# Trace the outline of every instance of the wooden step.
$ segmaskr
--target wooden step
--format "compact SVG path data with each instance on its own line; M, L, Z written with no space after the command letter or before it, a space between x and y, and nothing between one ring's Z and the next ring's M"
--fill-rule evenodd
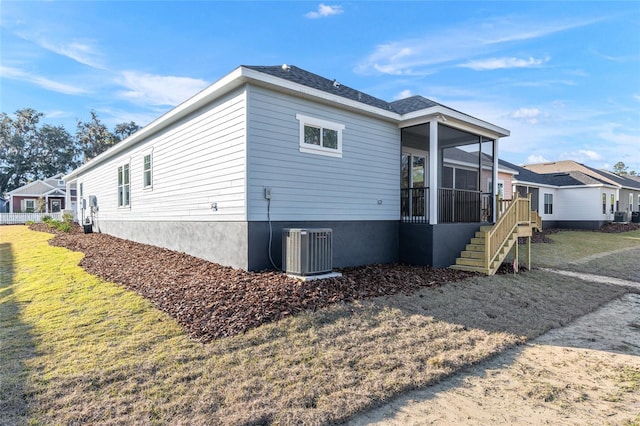
M484 232L478 231L475 233L475 237L478 238L486 238L487 234L487 232Z
M473 266L473 267L484 268L484 259L459 258L457 258L456 261L456 265Z
M482 238L474 237L475 238L471 238L471 244L476 245L484 245L486 241L486 238Z
M484 252L474 251L463 251L460 257L464 258L483 259L485 258L485 254Z
M450 266L451 269L460 270L470 272L483 273L481 274L489 275L489 271L487 269L474 267L473 266L459 265L454 265Z
M484 252L485 248L484 244L480 245L476 244L467 244L466 246L466 250L469 251Z

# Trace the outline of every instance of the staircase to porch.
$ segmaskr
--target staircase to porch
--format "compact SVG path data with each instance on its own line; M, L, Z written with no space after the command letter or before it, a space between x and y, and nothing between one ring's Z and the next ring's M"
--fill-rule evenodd
M531 198L521 198L516 194L515 198L502 210L495 224L491 226L481 226L479 231L474 236L451 268L455 269L494 275L511 250L515 247L517 256L518 237L529 237L529 243L534 229L538 231L542 230L542 221L537 212L531 210Z

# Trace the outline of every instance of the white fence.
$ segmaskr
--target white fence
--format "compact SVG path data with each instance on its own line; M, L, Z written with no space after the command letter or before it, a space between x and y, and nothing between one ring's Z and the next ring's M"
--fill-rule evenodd
M62 221L62 212L55 213L0 213L0 225L11 224L24 224L29 221L35 222L37 223L42 222L44 217L50 217L54 220Z

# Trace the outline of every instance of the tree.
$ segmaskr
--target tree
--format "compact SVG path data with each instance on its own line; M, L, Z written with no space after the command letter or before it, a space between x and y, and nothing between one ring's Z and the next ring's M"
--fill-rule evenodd
M132 122L117 124L114 130L114 134L118 139L120 141L125 139L133 134L141 128L135 122L131 121Z
M623 176L627 175L627 171L628 167L623 162L619 161L621 162L617 162L613 167L613 172L618 175Z
M3 112L0 116L0 193L13 190L31 181L48 177L60 173L66 173L76 166L77 148L72 136L61 126L57 127L46 125L39 127L39 121L44 115L30 108L26 108L16 111L14 119Z
M108 130L108 129L99 119L95 112L91 110L91 121L85 122L78 120L77 125L76 137L84 158L84 163L100 154L118 142L118 138Z

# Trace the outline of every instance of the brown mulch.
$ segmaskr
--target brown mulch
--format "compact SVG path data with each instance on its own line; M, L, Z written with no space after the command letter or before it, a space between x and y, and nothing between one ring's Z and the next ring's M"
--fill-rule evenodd
M79 265L90 273L134 291L148 299L158 308L176 319L194 339L205 342L242 333L252 328L307 310L314 310L336 303L402 293L410 293L422 287L433 287L467 278L475 274L450 269L397 264L383 265L379 264L340 269L343 277L303 282L274 271L251 272L225 267L182 253L121 239L105 234L84 234L82 226L75 225L70 233L59 232L45 224L33 224L30 229L57 234L49 243L86 254ZM640 228L638 224L612 224L603 226L601 232L624 232ZM553 242L545 236L558 231L551 229L533 235L532 242L543 243ZM513 273L513 266L505 263L497 273ZM521 265L520 271L527 270Z
M446 268L400 265L377 265L340 269L343 277L304 282L291 278L279 272L250 272L221 266L186 254L117 238L106 234L84 234L79 225L70 233L61 233L43 224L35 224L30 229L57 234L49 243L86 254L79 265L92 274L130 289L150 300L156 307L174 317L195 340L205 342L242 333L252 328L307 310L314 310L331 304L400 293L410 293L422 287L432 287L467 278L473 274Z

